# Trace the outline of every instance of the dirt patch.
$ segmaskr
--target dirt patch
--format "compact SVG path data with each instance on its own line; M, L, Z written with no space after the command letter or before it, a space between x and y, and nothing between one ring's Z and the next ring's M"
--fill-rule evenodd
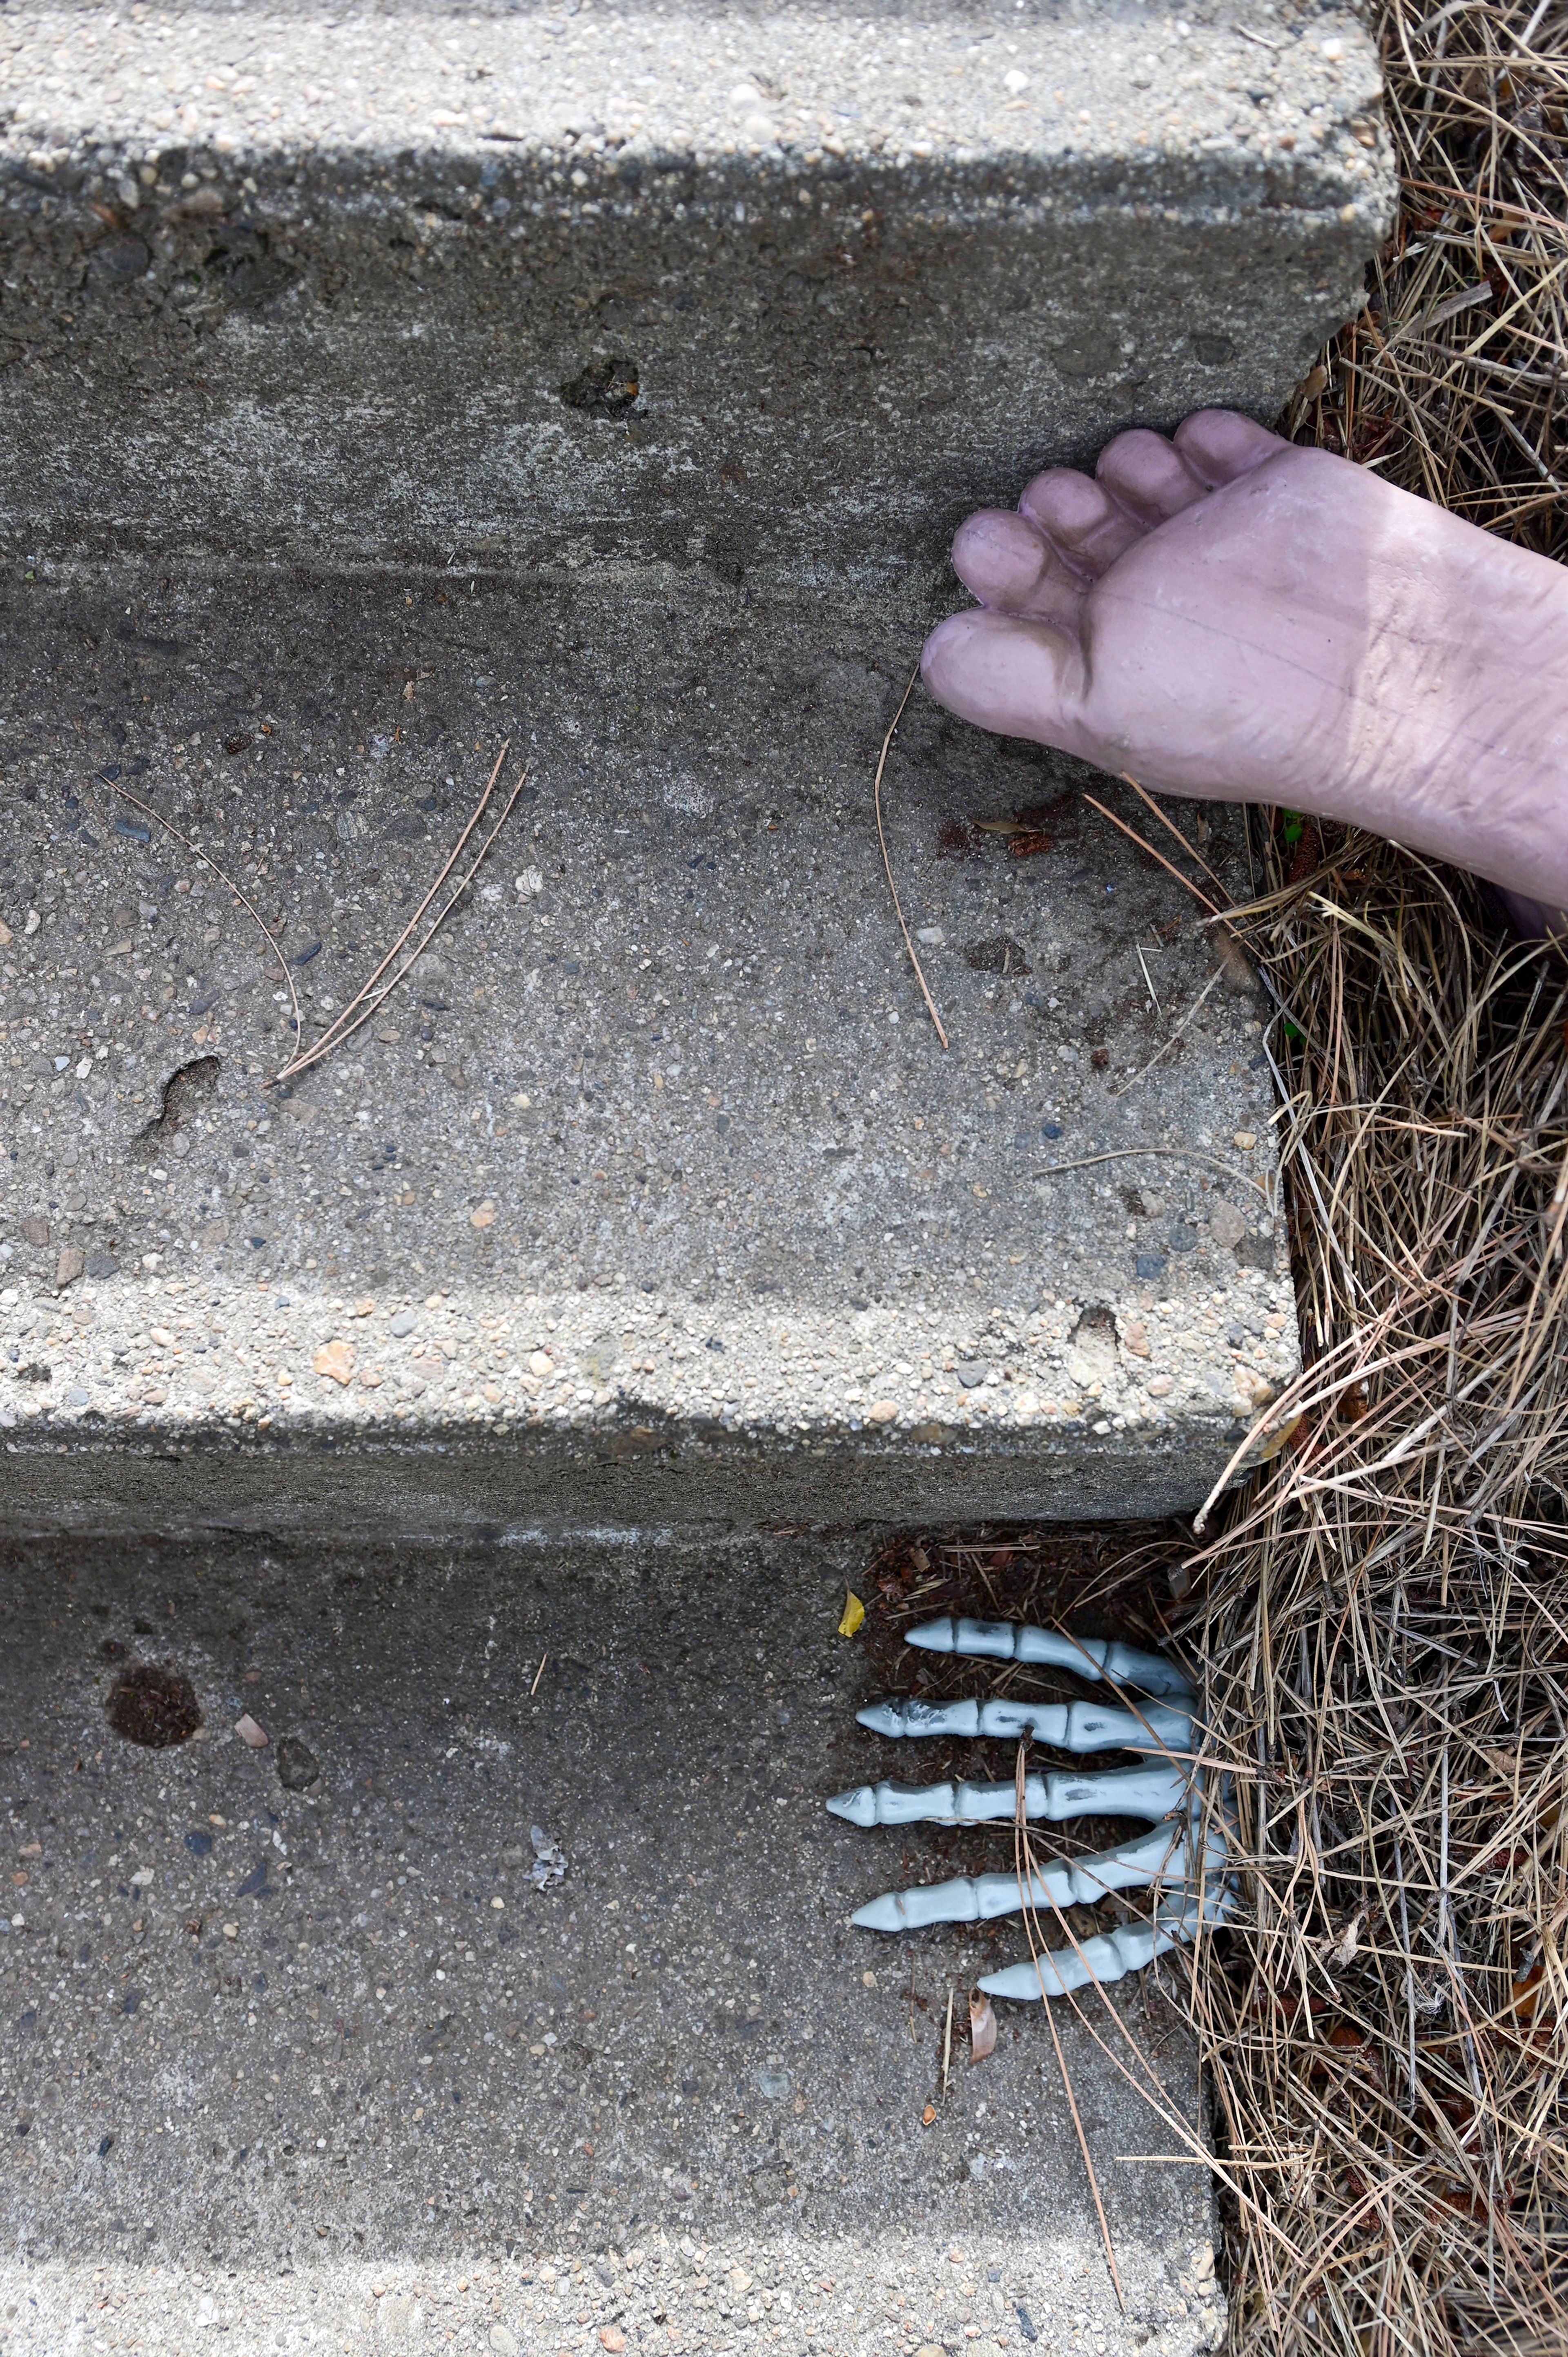
M105 1712L113 1731L126 1740L146 1748L168 1748L188 1741L203 1724L200 1708L189 1680L177 1671L140 1663L124 1672L117 1680L105 1703Z
M1005 975L1026 975L1032 972L1022 945L1010 936L1000 935L969 944L964 951L965 961L972 970Z
M159 1113L145 1125L135 1140L135 1150L141 1158L154 1157L193 1115L198 1105L210 1100L216 1095L222 1060L214 1054L195 1059L177 1069L163 1084Z
M560 398L567 405L579 410L614 416L622 414L637 402L639 391L639 373L636 363L616 355L589 362L579 373L560 387Z

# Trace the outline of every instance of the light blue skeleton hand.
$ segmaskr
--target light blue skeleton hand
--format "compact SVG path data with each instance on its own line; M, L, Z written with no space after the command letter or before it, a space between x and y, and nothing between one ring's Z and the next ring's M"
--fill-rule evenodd
M897 1738L947 1736L1017 1738L1079 1753L1133 1749L1155 1754L1146 1766L1097 1772L1028 1775L1024 1783L1026 1817L1058 1822L1096 1813L1158 1820L1154 1830L1112 1850L1036 1867L1025 1879L1015 1870L882 1895L854 1912L854 1924L886 1933L945 1921L968 1922L1098 1900L1111 1891L1157 1886L1156 1906L1148 1923L1129 1924L984 1977L979 1986L993 1996L1032 2000L1096 1981L1113 1982L1223 1917L1231 1895L1225 1875L1228 1848L1222 1813L1206 1809L1201 1774L1193 1768L1196 1697L1179 1672L1164 1658L1112 1642L1009 1623L941 1618L909 1632L907 1641L922 1650L1065 1668L1156 1699L1124 1709L1082 1701L1067 1705L1014 1701L887 1702L860 1709L857 1720L875 1733ZM922 1788L886 1781L840 1793L825 1805L856 1826L1011 1822L1016 1813L1016 1786L946 1782Z

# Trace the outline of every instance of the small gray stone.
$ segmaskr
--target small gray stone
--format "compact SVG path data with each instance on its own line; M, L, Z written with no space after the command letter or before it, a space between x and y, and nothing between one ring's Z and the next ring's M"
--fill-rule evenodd
M276 1747L276 1760L279 1781L287 1791L304 1791L319 1781L321 1770L316 1758L302 1740L294 1737L285 1737Z
M790 2093L791 2081L789 2073L782 2071L766 2069L758 2072L757 2083L760 2093L768 2101L781 2101Z
M394 1339L403 1339L413 1331L417 1322L417 1313L411 1308L406 1308L398 1312L391 1321L390 1333Z
M1235 1247L1247 1233L1247 1223L1244 1216L1238 1208L1227 1200L1219 1200L1212 1206L1209 1216L1209 1233L1214 1242L1223 1246Z
M150 250L142 240L134 236L121 235L102 239L90 253L88 266L90 276L102 285L120 285L128 283L145 274L151 264Z
M516 2357L521 2345L516 2335L510 2328L503 2323L497 2323L491 2327L489 2338L489 2346L492 2352L498 2352L498 2357Z
M531 1837L535 1855L530 1876L536 1888L542 1889L564 1878L568 1863L559 1846L548 1839L537 1825L531 1828Z
M988 1362L978 1360L966 1360L957 1362L956 1372L961 1383L967 1389L976 1388L983 1383L989 1372Z

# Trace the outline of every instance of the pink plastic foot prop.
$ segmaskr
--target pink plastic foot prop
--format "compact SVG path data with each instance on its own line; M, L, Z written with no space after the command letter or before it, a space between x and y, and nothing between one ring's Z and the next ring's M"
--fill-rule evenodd
M958 532L952 562L982 607L950 618L926 643L923 676L938 701L981 726L1053 746L1155 789L1226 802L1264 801L1376 831L1410 849L1468 868L1506 889L1524 922L1568 905L1568 569L1498 539L1335 456L1292 446L1234 412L1200 412L1170 440L1144 429L1122 434L1102 451L1094 479L1070 469L1049 469L1028 485L1015 511L981 511Z

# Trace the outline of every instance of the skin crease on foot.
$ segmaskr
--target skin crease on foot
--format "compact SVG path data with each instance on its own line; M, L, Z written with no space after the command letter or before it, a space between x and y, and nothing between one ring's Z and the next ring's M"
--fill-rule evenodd
M1121 434L1101 453L1094 478L1059 468L1036 477L1013 511L980 511L962 524L952 545L955 570L981 604L941 623L924 648L923 677L938 702L982 727L1052 746L1155 790L1228 802L1264 802L1372 830L1415 852L1466 868L1499 886L1524 931L1560 930L1568 902L1568 568L1495 537L1330 453L1292 446L1240 414L1216 410L1189 416L1171 440L1143 428Z

